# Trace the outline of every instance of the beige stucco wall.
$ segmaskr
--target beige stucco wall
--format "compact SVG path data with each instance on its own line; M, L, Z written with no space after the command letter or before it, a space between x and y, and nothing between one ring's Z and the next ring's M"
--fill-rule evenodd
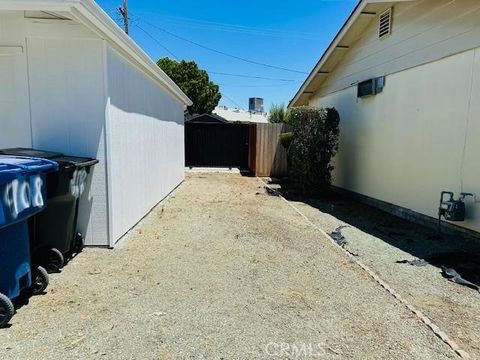
M468 50L480 47L480 0L424 0L395 3L393 9L392 35L382 40L378 39L378 17L373 17L367 28L358 35L359 39L353 43L347 40L341 42L350 45L349 51L341 50L343 58L335 68L326 68L330 73L316 93L327 94L347 88L353 84L373 77L395 73L427 63ZM392 4L384 4L382 8L388 8Z
M431 216L436 218L440 193L444 190L480 193L480 168L479 164L480 142L477 137L480 132L480 48L461 53L444 59L387 76L384 93L365 99L356 99L357 86L353 86L329 95L313 97L309 105L336 107L341 114L341 134L339 154L335 160L334 185ZM468 207L468 221L459 225L480 232L480 204L469 200Z

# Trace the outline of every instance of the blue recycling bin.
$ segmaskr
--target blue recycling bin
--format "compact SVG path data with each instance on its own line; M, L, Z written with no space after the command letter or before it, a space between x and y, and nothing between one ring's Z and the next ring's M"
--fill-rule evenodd
M29 240L28 219L43 210L46 205L46 173L58 169L58 163L42 159L21 157L5 156L0 155L0 301L0 327L6 325L13 315L14 311L12 300L18 298L23 290L31 290L33 294L42 293L48 284L48 276L45 270L39 267L32 267L30 260L30 247Z
M78 254L82 250L84 242L83 234L77 231L78 210L80 205L80 198L84 190L88 176L92 169L99 161L95 159L67 156L60 153L28 148L12 148L0 150L0 155L8 155L40 158L54 161L59 164L59 171L48 173L47 178L47 200L48 204L45 210L30 219L30 240L32 261L52 272L58 272L74 254Z

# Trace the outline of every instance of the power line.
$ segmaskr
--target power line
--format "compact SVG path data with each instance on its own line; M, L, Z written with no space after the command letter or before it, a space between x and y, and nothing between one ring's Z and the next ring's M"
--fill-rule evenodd
M258 35L280 37L284 38L289 37L304 39L309 40L313 40L318 38L317 34L312 33L298 32L276 29L256 27L247 26L228 23L216 22L180 17L161 15L157 13L141 11L142 14L152 14L162 19L161 22L168 22L180 24L189 27L204 29L209 30L222 31L238 33L244 33L254 35Z
M258 85L247 85L239 84L241 85L235 84L229 84L217 83L217 85L225 87L231 87L250 88L269 88L267 87L277 88L279 87L291 85L291 84L284 83L278 84Z
M166 47L162 44L154 37L152 35L137 24L135 24L135 26L145 33L145 34L158 44L160 46L164 49L178 61L179 61L179 58L174 54ZM222 97L224 97L234 104L236 106L240 108L241 109L243 109L244 108L240 105L238 103L228 96L222 91L221 93Z
M230 76L251 78L256 79L279 80L279 81L290 82L298 81L299 80L285 79L280 79L257 76L253 76L240 74L234 74L218 72L208 72L213 74ZM139 25L135 23L134 25L143 32L178 61L181 61L178 57L159 41L147 31ZM236 85L216 84L218 85L227 87L231 86L240 87L275 87L288 85L289 84L267 85ZM223 92L222 90L221 95L224 97L240 109L244 110L244 108L234 100Z
M241 74L236 74L221 72L210 71L206 70L210 74L228 76L245 78L258 79L279 81L286 82L301 82L301 80L286 79L280 78L274 78L268 77L256 76ZM178 61L181 59L177 56L157 39L142 27L135 23L133 25L143 32L156 43L166 51L174 58ZM222 85L225 86L252 87L275 87L278 85L259 85L255 86L243 85ZM283 86L281 85L279 84L278 86Z
M205 70L210 74L226 76L245 78L256 79L269 80L287 82L302 82L302 80L298 80L281 78L277 78L260 76L243 74L239 74L222 72L211 71ZM181 59L177 56L164 45L156 38L138 24L134 23L134 25L147 35L150 38L166 51L174 58L178 61Z
M223 92L220 94L231 102L236 106L241 109L244 110L242 106L240 105L234 100L228 96Z
M161 47L165 50L173 57L178 61L180 61L180 59L172 52L165 46L161 43L154 37L152 35L137 24L134 24L135 26L143 32L154 41Z
M278 78L274 78L259 76L240 74L226 73L222 72L208 71L208 73L218 75L230 76L237 77L247 78L256 79L271 80L287 82L301 82L301 80L288 79Z
M268 64L248 59L224 52L201 44L178 35L171 32L145 20L141 20L148 25L168 34L176 38L189 43L197 46L206 50L210 51L229 57L242 61L256 65L270 68L289 72L301 74L307 74L307 72L296 70L278 66Z

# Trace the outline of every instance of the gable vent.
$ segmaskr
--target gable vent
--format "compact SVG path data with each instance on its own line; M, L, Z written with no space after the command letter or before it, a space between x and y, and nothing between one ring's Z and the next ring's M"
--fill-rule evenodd
M384 12L380 15L379 22L379 39L383 39L391 34L392 26L392 8L390 8Z

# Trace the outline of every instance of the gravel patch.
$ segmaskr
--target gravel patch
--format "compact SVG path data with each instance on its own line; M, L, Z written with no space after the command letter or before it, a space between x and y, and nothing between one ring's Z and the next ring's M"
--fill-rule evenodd
M478 286L480 263L480 244L478 240L443 234L439 237L434 230L409 222L343 196L339 196L324 200L291 200L312 222L327 232L331 232L341 226L348 226L341 230L346 242L345 249L358 255L358 259L373 270L388 283L404 298L431 319L456 342L474 358L480 358L480 294L475 290L452 282L442 276L442 263L465 270L473 266L473 279ZM466 260L459 258L458 254L462 254Z
M257 180L236 174L214 174L192 173L164 206L158 207L127 235L117 250L87 249L70 263L61 274L53 274L47 295L31 298L30 304L19 309L10 328L0 330L0 349L3 359L308 359L443 359L456 358L452 351L410 312L387 293L278 197L268 195ZM350 243L354 228L344 228L342 232ZM323 215L312 207L312 217L324 219ZM412 267L402 264L391 264L406 270Z

